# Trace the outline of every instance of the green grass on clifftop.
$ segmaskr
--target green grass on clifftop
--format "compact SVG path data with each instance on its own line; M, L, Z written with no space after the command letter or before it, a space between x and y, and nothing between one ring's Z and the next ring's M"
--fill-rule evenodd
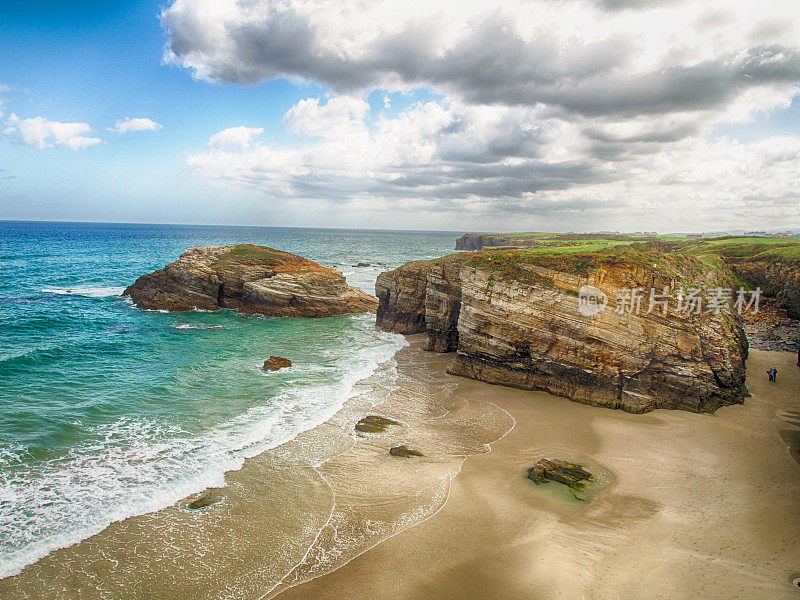
M276 250L266 247L247 244L242 245L235 245L230 252L214 263L214 267L221 267L235 263L253 265L263 264L268 265L272 265L285 257L290 256Z
M523 233L493 234L466 234L470 235L481 235L488 237L506 238L519 240L521 246L525 242L535 242L537 247L542 246L561 248L566 248L572 246L581 246L592 245L602 247L618 244L627 244L646 241L681 241L687 239L685 235L638 235L607 233L591 233L587 234L573 233L527 232ZM491 246L484 246L485 249L491 249Z
M730 237L714 238L687 243L683 248L684 251L693 254L716 254L724 258L734 260L762 261L780 262L790 264L800 263L800 239L753 237Z
M684 285L691 285L694 278L713 273L735 285L751 287L732 272L728 265L743 261L764 261L800 265L800 239L785 238L730 236L692 240L683 235L650 236L615 234L582 234L519 233L501 235L507 238L535 238L538 245L531 247L489 247L479 251L454 253L433 260L437 262L454 262L465 261L468 265L488 270L501 277L534 283L545 283L542 275L534 272L530 267L536 266L583 277L602 266L621 266L638 267L647 271L655 270L662 276L673 277Z
M594 244L578 246L526 248L522 249L481 251L469 255L468 265L490 270L504 277L525 280L531 280L531 265L584 277L598 268L621 266L639 268L646 271L655 270L664 276L688 282L693 278L705 273L713 272L725 278L730 278L730 273L723 260L715 253L691 255L681 252L679 243L650 242L610 243L605 246Z

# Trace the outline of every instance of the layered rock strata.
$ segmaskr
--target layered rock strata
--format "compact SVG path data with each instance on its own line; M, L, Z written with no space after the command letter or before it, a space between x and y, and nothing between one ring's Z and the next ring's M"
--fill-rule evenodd
M382 330L407 334L427 332L428 336L427 351L448 352L458 349L458 319L461 308L461 269L467 257L456 255L433 261L415 261L393 271L381 273L376 280L376 293L379 299L376 323Z
M140 308L173 311L235 309L244 314L287 317L320 317L351 313L375 312L378 300L364 292L348 285L343 275L335 269L323 267L313 261L288 253L266 247L250 245L221 246L190 247L176 261L153 273L142 276L123 292Z
M427 262L417 262L380 275L375 286L379 301L377 325L383 329L404 333L428 332L428 350L457 352L449 372L467 377L525 389L540 389L580 402L642 413L661 407L709 413L724 405L741 402L746 391L744 384L747 345L740 318L733 312L688 312L676 310L679 290L696 286L707 289L729 285L725 273L710 267L695 257L652 250L626 250L599 257L554 260L550 268L510 260L496 264L485 253L463 254ZM588 316L579 311L579 292L586 285L593 286L596 295L607 297L605 309ZM673 300L648 312L650 288L671 296ZM638 314L624 301L626 290L643 289Z

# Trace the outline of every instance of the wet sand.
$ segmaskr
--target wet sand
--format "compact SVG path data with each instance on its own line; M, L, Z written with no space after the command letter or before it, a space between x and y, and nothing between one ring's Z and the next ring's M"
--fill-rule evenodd
M272 597L281 590L332 571L386 539L434 515L445 504L452 480L468 455L487 452L491 443L513 428L513 418L492 403L452 393L460 380L442 376L449 357L425 353L416 348L402 350L398 358L404 365L395 373L392 364L357 385L358 393L332 419L282 445L246 460L241 469L226 473L224 487L215 491L222 501L195 511L187 507L193 496L166 509L118 521L82 542L53 552L22 570L19 574L0 580L0 599L111 599L184 600L191 598L244 600ZM353 430L357 420L368 414L382 415L399 422L381 433L362 434ZM422 451L425 456L408 459L389 455L389 448L401 444Z
M798 598L800 593L790 582L800 574L800 471L780 433L800 429L800 374L793 355L753 351L748 362L750 397L744 405L722 408L714 416L661 410L643 416L581 405L545 394L502 388L445 374L451 356L424 353L417 338L411 347L400 352L394 390L366 379L359 395L331 420L281 446L247 460L241 470L228 473L221 503L199 510L187 510L185 501L165 510L120 521L78 544L55 552L0 583L0 598L114 598L167 600L193 598L366 599L707 598ZM603 476L604 484L587 503L578 501L557 484L537 486L525 478L526 469L543 456L578 461ZM353 425L364 414L380 414L401 422L379 434L355 434ZM408 459L389 456L388 449L401 443L422 451L425 457ZM771 365L780 369L779 382L767 383L764 371Z
M661 410L642 416L577 404L542 393L519 391L463 380L454 392L464 397L491 401L514 416L517 426L487 453L469 457L453 483L447 504L435 517L397 535L330 574L283 592L279 600L310 599L455 599L619 598L788 599L800 597L791 579L800 575L800 470L780 432L797 429L800 416L800 372L793 354L753 351L748 361L748 386L752 395L745 404L723 408L711 415ZM615 481L586 504L567 500L552 487L533 485L525 476L526 469L541 457L561 457L603 466L614 474ZM769 383L764 372L771 365L780 369L777 383Z

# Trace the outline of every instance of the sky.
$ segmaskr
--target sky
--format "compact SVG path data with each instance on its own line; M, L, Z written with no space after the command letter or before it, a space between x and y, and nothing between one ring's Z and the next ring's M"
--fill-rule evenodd
M795 0L511 0L503 1L270 0L76 1L71 3L31 0L0 5L0 219L220 224L482 231L694 231L800 228L800 15Z

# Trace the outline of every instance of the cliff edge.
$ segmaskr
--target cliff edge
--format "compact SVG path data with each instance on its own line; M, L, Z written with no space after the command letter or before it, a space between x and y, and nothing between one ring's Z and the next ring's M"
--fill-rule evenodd
M483 381L526 389L541 389L579 402L637 412L666 408L705 412L744 401L747 345L740 317L734 310L686 312L671 302L649 311L649 289L676 298L683 289L730 287L729 273L722 262L673 251L663 244L643 243L590 253L550 254L522 250L477 252L412 263L380 275L375 288L379 301L376 324L383 329L403 333L428 333L428 350L457 352L449 372ZM593 290L591 302L598 302L596 314L583 314L578 303L587 290ZM637 311L627 293L637 288L644 291Z
M245 314L287 317L320 317L351 313L375 312L378 300L364 292L348 285L343 275L335 269L323 267L308 259L270 248L252 245L190 247L176 261L153 273L142 276L123 292L140 308L173 311L235 309Z
M533 235L529 236L522 234L487 234L467 233L456 240L455 250L462 250L474 251L492 247L503 247L507 246L522 247L531 247L539 245L539 242Z

